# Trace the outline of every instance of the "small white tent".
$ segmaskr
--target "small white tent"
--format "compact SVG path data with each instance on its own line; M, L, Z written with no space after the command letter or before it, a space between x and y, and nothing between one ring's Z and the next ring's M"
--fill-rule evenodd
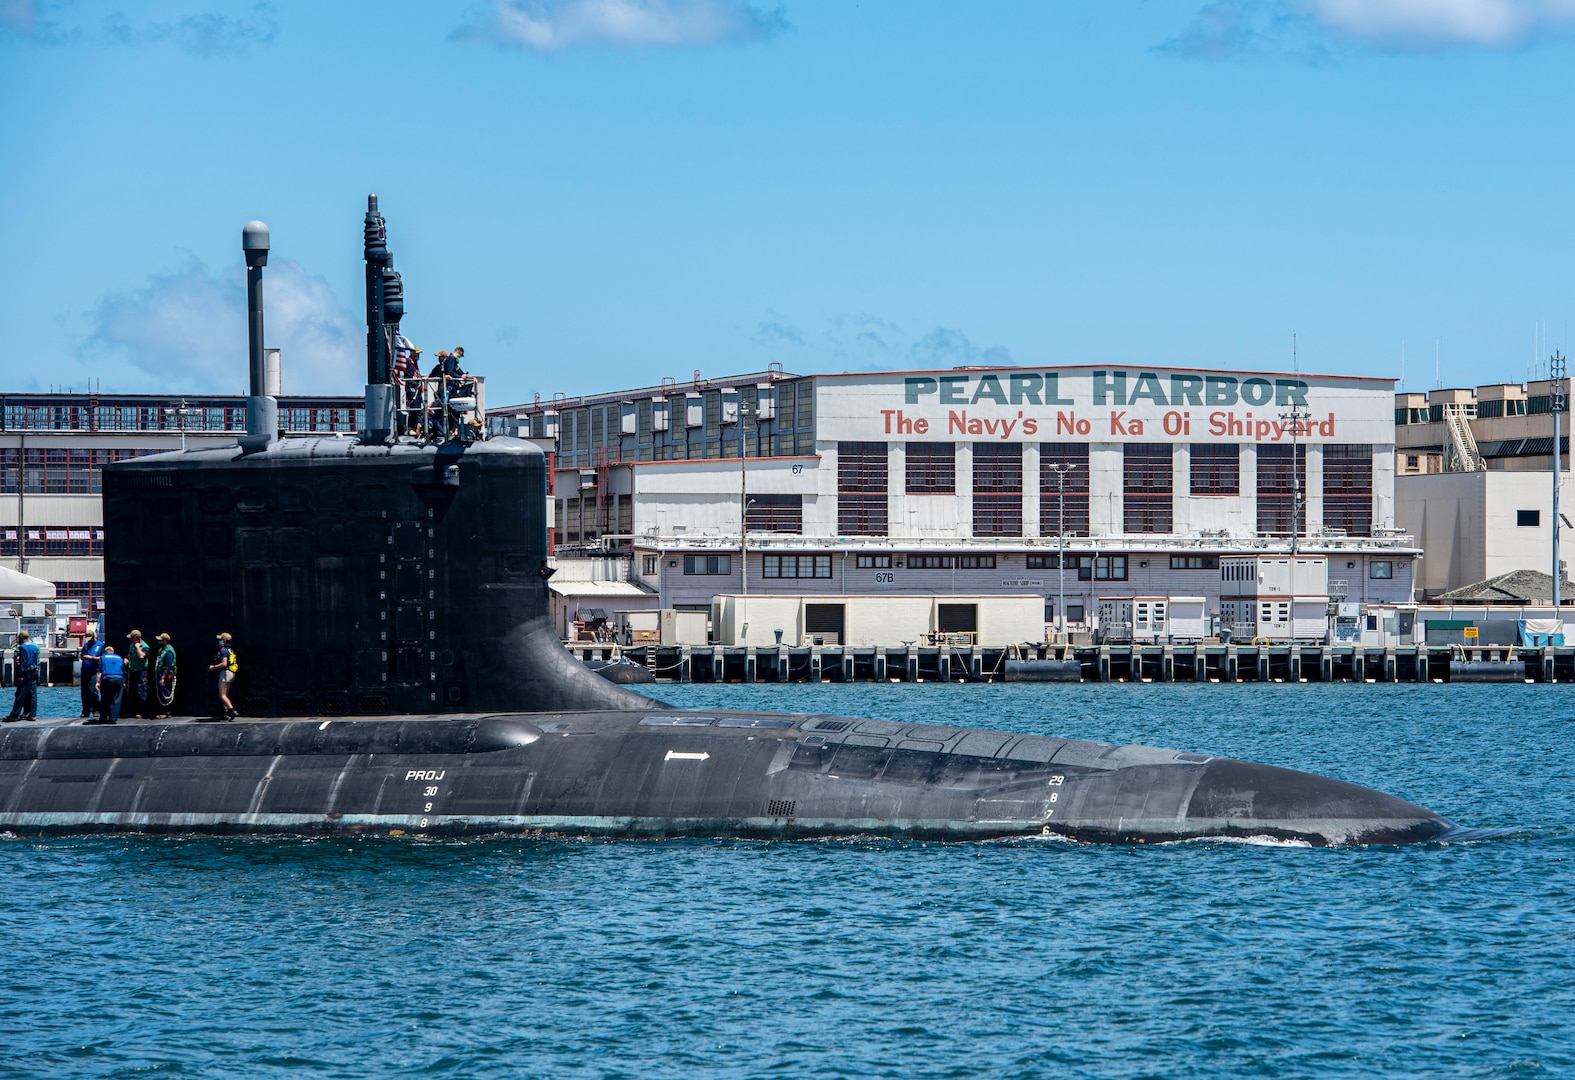
M0 567L0 602L25 600L30 601L47 601L56 599L56 588L52 582L37 578L8 568Z

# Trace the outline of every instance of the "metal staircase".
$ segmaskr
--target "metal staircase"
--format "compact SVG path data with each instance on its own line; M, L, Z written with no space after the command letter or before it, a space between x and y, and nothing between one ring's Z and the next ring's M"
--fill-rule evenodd
M1450 433L1450 441L1445 450L1445 472L1465 471L1483 471L1485 467L1469 424L1475 412L1470 406L1460 403L1444 403L1442 407L1444 420Z

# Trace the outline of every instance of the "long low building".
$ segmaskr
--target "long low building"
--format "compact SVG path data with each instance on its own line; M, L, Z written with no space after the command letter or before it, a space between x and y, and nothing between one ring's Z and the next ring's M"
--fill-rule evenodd
M100 496L102 467L110 462L182 448L232 444L246 430L245 396L171 396L62 393L0 394L0 555L10 568L54 583L57 598L79 600L83 612L93 617L104 607L103 518ZM360 397L280 397L279 422L285 431L307 433L354 433L363 423L363 407Z
M660 608L710 610L718 595L1040 595L1046 622L1078 629L1133 615L1119 601L1198 597L1218 615L1226 559L1297 552L1327 561L1321 599L1346 604L1391 604L1411 600L1418 547L1394 522L1395 406L1392 379L1106 365L1052 368L981 368L807 376L776 370L551 400L492 410L495 425L537 439L554 454L555 541L559 555L627 555L631 581L657 596Z

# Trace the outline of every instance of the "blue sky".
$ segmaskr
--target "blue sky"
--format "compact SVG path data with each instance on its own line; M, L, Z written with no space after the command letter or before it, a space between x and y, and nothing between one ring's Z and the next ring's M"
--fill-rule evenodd
M1574 0L1053 0L934 3L921 0L499 0L477 3L0 0L0 334L10 391L100 382L105 392L245 391L240 226L255 216L273 228L267 336L285 350L286 390L358 393L364 379L360 226L366 192L379 192L407 295L406 332L428 353L462 343L494 403L782 365L806 373L991 362L1289 368L1294 333L1302 370L1400 376L1415 390L1433 386L1435 345L1446 386L1526 378L1543 324L1548 349L1571 345Z

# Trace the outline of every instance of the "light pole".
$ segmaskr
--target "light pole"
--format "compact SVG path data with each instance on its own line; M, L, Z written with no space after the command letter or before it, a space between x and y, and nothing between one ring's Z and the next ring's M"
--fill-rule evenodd
M1562 467L1560 415L1567 407L1565 384L1566 361L1560 352L1555 352L1549 362L1550 384L1550 408L1553 424L1552 457L1552 600L1556 608L1561 605L1560 525L1559 494Z
M180 420L181 450L185 451L187 447L186 436L187 418L194 413L187 400L183 398L175 411Z
M747 451L746 432L749 426L748 421L755 415L751 403L741 399L738 404L738 418L737 422L739 449L740 473L740 525L741 595L747 595L747 510L750 503L747 494Z
M1057 535L1058 541L1058 595L1057 620L1061 633L1069 639L1069 629L1067 625L1064 588L1065 554L1064 487L1066 477L1076 467L1068 463L1051 463L1046 466L1055 476L1057 481L1058 497Z
M1293 557L1297 554L1302 510L1302 495L1300 479L1299 440L1300 429L1303 423L1310 420L1310 411L1304 407L1299 413L1294 404L1280 416L1281 422L1291 424L1292 444L1291 470L1293 485L1291 552Z

